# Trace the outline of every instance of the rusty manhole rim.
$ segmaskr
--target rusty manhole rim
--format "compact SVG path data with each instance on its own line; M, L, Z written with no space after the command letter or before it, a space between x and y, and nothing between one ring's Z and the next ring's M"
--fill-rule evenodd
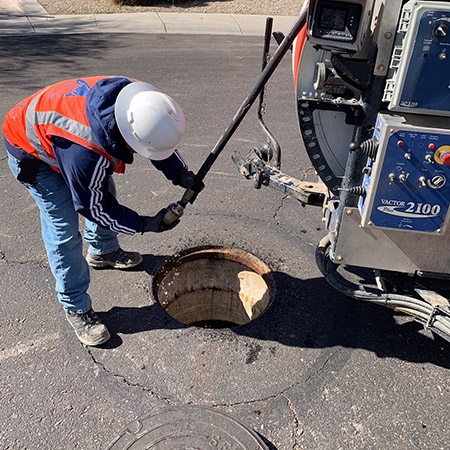
M150 288L150 295L153 302L161 307L162 311L169 317L174 320L187 326L195 327L196 325L183 322L167 312L159 300L158 289L161 282L170 272L188 262L198 260L201 255L201 259L221 260L225 260L242 264L261 277L267 286L269 297L268 305L258 317L250 319L246 323L234 325L228 328L235 328L246 325L262 317L270 308L274 300L276 291L275 282L271 268L263 260L246 250L239 248L226 245L202 245L178 251L173 255L167 257L157 265L151 275Z

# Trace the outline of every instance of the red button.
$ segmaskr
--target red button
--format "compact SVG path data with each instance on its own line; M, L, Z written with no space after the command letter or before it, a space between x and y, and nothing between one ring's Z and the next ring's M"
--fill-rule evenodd
M405 146L404 145L404 142L400 140L400 142L399 140L397 145L401 147Z
M429 149L434 150L436 148L435 144L429 144Z
M448 152L441 156L441 160L443 164L443 165L450 166L450 152Z

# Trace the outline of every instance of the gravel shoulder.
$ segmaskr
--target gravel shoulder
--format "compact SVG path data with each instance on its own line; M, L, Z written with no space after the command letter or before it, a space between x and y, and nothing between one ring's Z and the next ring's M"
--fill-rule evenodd
M299 13L304 0L221 0L199 1L168 0L166 1L135 1L140 5L134 6L127 6L114 4L112 0L38 0L41 5L46 9L49 14L59 15L62 14L90 14L113 13L154 12L187 13L237 14L243 14L295 16ZM141 6L148 4L152 6Z

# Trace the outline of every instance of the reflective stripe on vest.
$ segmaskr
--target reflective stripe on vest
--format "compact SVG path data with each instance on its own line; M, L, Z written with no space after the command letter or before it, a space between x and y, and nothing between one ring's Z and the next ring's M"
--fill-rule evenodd
M36 132L34 127L35 121L35 108L38 101L42 95L48 88L42 91L39 95L34 98L27 109L26 114L26 134L29 141L32 146L36 151L40 159L46 163L54 167L59 168L59 166L56 160L50 157L43 147L42 148L41 142Z
M71 134L80 138L106 153L90 127L80 123L61 114L54 111L40 112L36 112L36 105L42 95L44 95L48 88L37 95L29 105L26 114L26 129L27 137L33 147L37 152L41 160L55 167L59 168L57 161L49 156L43 147L34 127L34 125L40 125L51 124L66 131ZM108 154L108 158L114 161L116 167L119 165L114 160L118 161L118 159L112 158Z

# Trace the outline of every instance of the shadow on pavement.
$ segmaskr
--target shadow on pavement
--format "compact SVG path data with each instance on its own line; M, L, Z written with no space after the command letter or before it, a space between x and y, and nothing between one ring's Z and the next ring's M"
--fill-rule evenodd
M277 294L272 306L259 318L248 324L231 329L236 334L263 341L278 342L287 346L303 348L325 348L339 346L346 348L360 348L373 352L380 358L394 358L415 363L429 363L450 369L449 343L438 337L431 338L429 334L420 333L422 327L417 323L410 320L395 322L396 313L389 309L344 297L329 286L324 278L316 278L304 280L292 277L282 272L274 272ZM118 334L133 334L158 329L173 329L190 328L168 316L158 304L138 308L130 307L114 307L106 313L98 313L115 336L104 348L115 348L121 345L121 340ZM140 269L151 275L164 256L145 255Z
M269 440L259 433L257 431L257 433L259 437L264 443L267 446L268 450L278 450Z
M71 35L40 35L28 36L1 36L0 41L0 54L3 62L0 66L0 86L7 89L12 82L22 90L32 92L45 87L32 76L33 71L41 67L46 71L46 85L64 79L84 75L91 70L89 62L94 61L98 66L98 61L108 58L108 49L117 49L125 45L126 40L109 36L105 37L100 34L83 34L82 38L75 34ZM78 62L74 70L74 61Z

